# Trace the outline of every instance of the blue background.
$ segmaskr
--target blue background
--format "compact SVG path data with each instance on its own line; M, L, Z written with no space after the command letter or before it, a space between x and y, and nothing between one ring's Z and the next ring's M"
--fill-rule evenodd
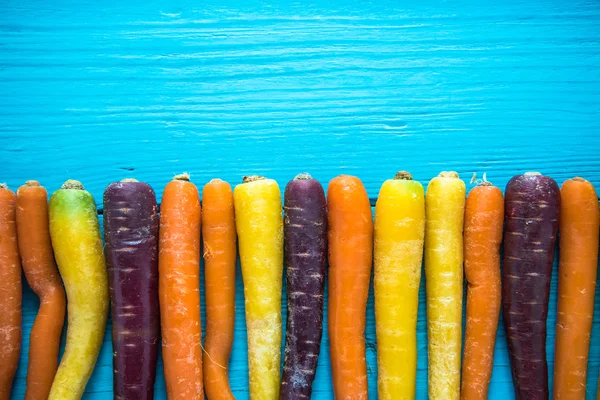
M282 189L295 174L306 170L325 184L339 173L356 174L363 180L371 197L376 197L381 183L403 168L424 184L442 170L457 170L467 181L473 172L487 172L488 179L503 188L512 175L535 169L553 177L559 182L580 174L600 188L599 132L600 90L600 4L596 1L470 1L388 2L304 1L300 2L240 1L39 1L1 0L0 15L0 179L15 189L27 179L37 179L52 192L67 178L80 179L99 202L106 184L130 176L151 183L160 197L164 186L174 174L188 170L199 187L215 176L237 184L243 175L257 173L277 179ZM241 279L238 275L236 338L230 365L231 382L236 398L247 399L246 339ZM513 396L504 329L499 328L490 398L505 400ZM110 329L84 398L110 399L112 391ZM24 395L28 335L39 301L25 284L23 352L12 398L19 399ZM417 398L426 399L427 373L425 302L423 295L419 313ZM332 398L326 329L312 398ZM376 399L376 352L372 295L366 317L370 395ZM588 373L588 398L595 397L600 356L600 313L596 312ZM554 270L548 326L548 361L552 372L557 276ZM156 387L157 399L166 397L161 363Z

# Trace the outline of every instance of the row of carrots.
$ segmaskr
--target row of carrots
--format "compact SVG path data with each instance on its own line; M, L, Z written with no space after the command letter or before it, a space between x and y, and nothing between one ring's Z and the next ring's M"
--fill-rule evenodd
M554 399L584 399L598 260L599 208L594 185L580 177L565 181L561 190L553 179L533 172L511 178L503 196L501 190L483 179L467 196L465 184L455 172L444 172L430 181L427 191L405 171L382 185L373 216L367 192L358 177L342 175L329 182L326 199L322 185L307 174L300 174L286 185L282 215L280 190L275 180L247 176L233 192L229 184L216 178L204 186L202 196L187 174L178 175L165 187L159 216L155 193L149 185L129 178L109 185L104 194L104 248L94 200L80 182L69 180L47 200L47 192L37 181L29 181L14 193L5 186L0 186L0 400L9 399L21 346L21 265L31 289L40 297L40 308L31 331L26 399L80 399L96 362L111 306L115 399L152 399L160 339L169 399L233 399L226 371L232 347L235 312L235 268L238 246L243 275L248 343L249 385L251 399L309 399L321 344L325 279L328 274L328 324L334 392L338 399L368 399L364 328L369 281L373 264L378 368L378 394L381 399L414 399L417 358L416 328L421 268L424 253L427 300L429 399L487 399L499 314L503 311L515 391L517 399L547 399L549 395L546 355L546 323L555 241L561 228L554 389ZM288 312L282 377L280 367L282 274L286 265ZM202 347L199 288L201 247L205 264L206 306L206 339ZM463 279L467 280L467 314L464 353L461 361ZM66 311L68 316L67 344L59 366L59 345ZM500 247L504 240L504 264L500 270Z

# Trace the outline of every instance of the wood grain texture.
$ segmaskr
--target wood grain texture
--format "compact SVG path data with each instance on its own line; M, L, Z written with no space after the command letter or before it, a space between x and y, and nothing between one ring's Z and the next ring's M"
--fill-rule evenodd
M375 197L382 182L403 168L424 184L442 170L455 169L467 180L473 172L487 172L489 179L502 188L512 175L536 169L560 182L580 174L600 189L599 129L600 95L600 4L595 1L574 0L481 2L457 1L404 2L311 1L280 4L274 1L175 1L160 0L121 2L5 0L0 3L0 158L3 162L0 179L15 189L27 179L37 179L52 192L67 178L81 179L98 203L107 184L131 175L154 186L160 200L165 183L175 174L188 170L198 185L218 176L236 185L243 175L258 173L276 179L282 187L299 172L307 171L325 184L339 173L357 174L363 180L370 196ZM238 268L236 338L230 366L232 387L238 399L247 399L246 340L241 275ZM112 397L110 326L96 369L87 388L86 399L106 399ZM508 399L513 395L504 330L500 325L490 399ZM427 386L425 301L423 295L419 312L417 398L425 399ZM319 399L332 399L326 329L312 397ZM589 365L588 398L595 396L600 362L600 312L596 312ZM370 297L367 334L370 395L376 397L376 367L373 304ZM29 288L24 288L24 350L38 302ZM550 303L548 354L552 372L557 278L555 268ZM24 351L12 398L23 398L27 357ZM157 398L165 398L162 364L158 371Z

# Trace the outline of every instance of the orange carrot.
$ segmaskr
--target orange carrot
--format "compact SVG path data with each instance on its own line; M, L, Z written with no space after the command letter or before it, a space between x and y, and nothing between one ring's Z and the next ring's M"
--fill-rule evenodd
M594 310L594 297L596 284L598 259L599 231L598 227L600 219L596 191L591 183L581 178L575 178L565 181L561 189L560 230L560 247L558 301L555 354L554 399L586 399L586 382L591 330Z
M203 189L203 199L202 228L204 247L206 302L206 334L203 357L204 373L204 384L207 396L211 400L221 399L234 400L228 380L228 364L234 337L235 303L236 230L232 189L229 184L219 179L212 179Z
M366 307L372 263L373 237L372 211L366 191L361 181L353 176L342 175L335 178L329 183L328 192L329 283L328 306L328 322L334 391L336 399L367 399L368 394L365 339Z
M201 209L197 187L189 181L189 174L180 174L166 185L162 199L159 234L159 294L162 340L162 353L167 391L169 399L196 400L203 399L200 306L199 279L200 261Z
M27 380L25 400L43 400L47 399L57 370L60 339L64 323L66 303L64 290L54 258L49 231L48 198L46 190L36 181L28 181L17 190L16 215L19 251L26 278L30 286L40 299L40 307L30 333Z
M492 373L494 349L501 302L500 249L502 238L504 211L504 202L501 190L484 180L480 185L472 189L467 197L464 221L464 265L466 278L468 283L466 328L462 374L461 400L488 399L488 388Z
M0 400L9 400L11 392L13 379L18 365L21 342L21 304L22 300L21 271L17 241L16 220L15 212L16 204L16 197L14 192L10 191L5 184L0 184Z

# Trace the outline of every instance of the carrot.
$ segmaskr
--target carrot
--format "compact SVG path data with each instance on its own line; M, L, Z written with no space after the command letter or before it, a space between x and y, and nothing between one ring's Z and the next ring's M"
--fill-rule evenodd
M75 400L81 398L94 367L103 341L109 302L107 270L104 255L95 201L91 194L85 190L79 181L68 180L51 197L49 205L49 224L52 243L59 270L64 282L68 301L68 325L65 351L54 379L48 400Z
M462 373L462 382L461 399L466 400L487 399L493 364L494 349L501 303L500 248L502 237L504 210L504 202L501 190L485 180L470 191L466 201L464 228L464 265L467 282L467 306L466 327Z
M429 369L428 374L429 398L433 400L451 400L460 398L461 336L462 316L463 268L463 230L465 195L465 185L456 172L443 172L429 182L426 194L425 264L427 308Z
M250 397L254 399L263 399L270 400L279 398L280 378L281 330L281 302L283 259L283 233L280 191L276 181L261 177L244 177L243 183L236 186L234 193L235 214L244 287L246 319L248 338L248 354Z
M159 347L160 324L158 290L158 231L159 217L154 190L147 184L131 178L109 184L104 193L104 219L105 251L108 267L111 304L113 356L113 395L116 400L130 399L143 400L153 400L155 378Z
M517 400L548 399L548 374L546 356L546 326L554 250L559 221L560 201L560 192L555 180L536 172L529 172L514 177L508 182L505 192L504 260L502 274L502 307L514 387Z
M228 368L234 336L235 304L236 232L232 190L229 184L219 179L214 179L204 186L203 195L202 229L204 244L206 305L206 336L204 346L203 362L204 370L204 384L208 399L234 400L229 383Z
M361 181L354 176L342 175L333 179L328 185L328 216L329 262L328 323L334 392L337 399L367 399L368 394L365 338L366 308L371 270L373 243L373 227L371 207L367 193Z
M284 221L285 258L286 270L288 308L284 365L280 395L280 400L310 399L319 356L322 333L327 246L326 201L322 185L306 173L301 173L286 185L284 203L285 216Z
M559 227L560 231L560 247L558 301L556 332L554 383L554 399L585 399L587 370L596 284L598 261L599 229L599 214L597 194L592 184L586 180L577 177L564 182L561 191L561 203Z
M16 218L15 214L16 196L5 184L0 184L0 344L0 400L9 400L11 392L13 379L18 365L21 342L21 304L22 300L21 271L17 241Z
M48 202L47 190L36 181L28 181L17 190L17 209L16 216L19 251L25 275L30 286L40 299L40 307L30 333L27 380L25 400L44 400L48 398L49 392L58 367L59 346L65 317L66 305L65 293L54 258L49 229Z
M189 181L189 175L185 173L177 176L165 186L162 199L159 234L159 296L162 338L162 353L167 391L169 399L182 399L187 400L204 399L202 375L201 328L199 281L200 262L201 209L198 191L195 185Z
M409 172L402 171L397 174L394 179L385 181L380 190L375 212L374 285L378 367L378 399L408 399L415 398L416 387L417 349L416 335L417 331L418 296L422 265L425 221L425 203L423 186L417 181L413 181Z

